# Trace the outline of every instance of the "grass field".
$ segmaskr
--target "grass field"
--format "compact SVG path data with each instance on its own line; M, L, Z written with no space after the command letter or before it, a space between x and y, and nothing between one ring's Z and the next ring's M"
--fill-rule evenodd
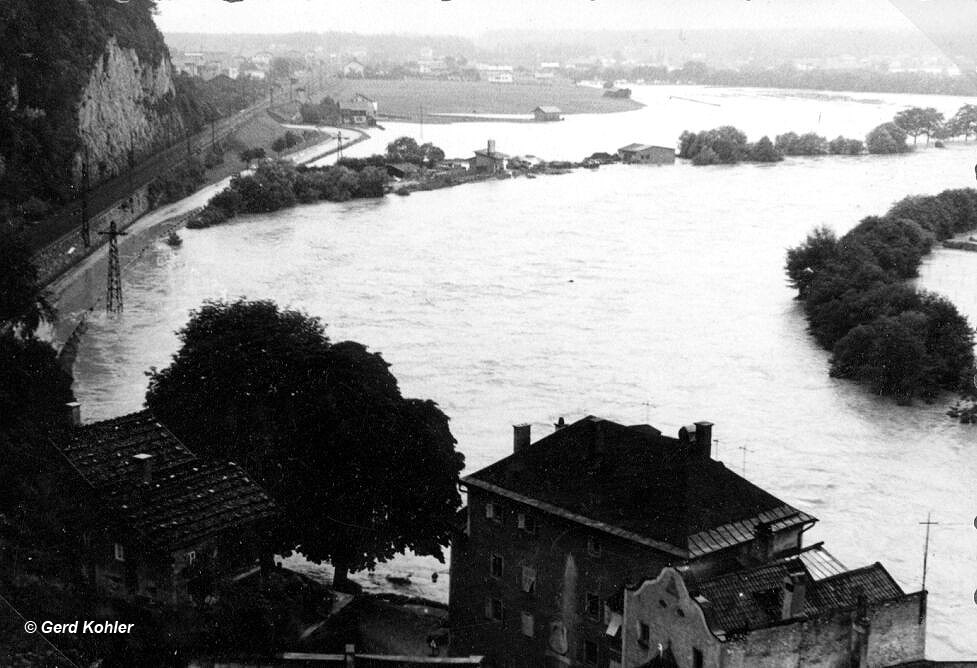
M339 79L328 82L317 95L345 101L357 92L379 101L379 116L415 119L420 115L422 106L424 115L436 113L529 114L538 105L551 105L560 108L564 114L621 112L641 108L641 104L629 99L605 98L601 89L573 85L567 81L543 84L534 82L505 84L427 80L395 80Z

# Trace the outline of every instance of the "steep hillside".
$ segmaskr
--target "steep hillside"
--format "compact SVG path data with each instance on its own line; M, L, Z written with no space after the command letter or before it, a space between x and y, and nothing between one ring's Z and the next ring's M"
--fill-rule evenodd
M28 210L40 207L39 200L56 204L76 197L86 160L92 185L120 173L128 166L131 150L136 160L182 135L185 123L174 85L168 50L152 19L156 0L131 0L125 3L108 0L3 0L0 4L0 218L29 199Z

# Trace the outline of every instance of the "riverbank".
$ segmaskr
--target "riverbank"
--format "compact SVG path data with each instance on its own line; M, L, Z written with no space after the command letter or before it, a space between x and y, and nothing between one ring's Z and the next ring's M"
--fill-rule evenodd
M72 362L82 339L88 317L103 304L104 290L93 290L92 285L104 284L107 267L107 245L95 248L79 261L50 279L45 286L51 302L58 309L58 319L53 325L44 325L38 334L65 356L62 363L66 365ZM205 206L209 200L229 186L232 177L228 175L199 189L191 195L148 212L134 220L125 227L126 236L119 237L118 242L123 273L162 237L185 226L191 215ZM324 139L315 144L298 148L289 154L289 158L301 164L319 159L339 150L337 136L328 132L337 128L323 128L328 133ZM342 149L367 138L367 134L358 131L349 133L350 141L343 141Z

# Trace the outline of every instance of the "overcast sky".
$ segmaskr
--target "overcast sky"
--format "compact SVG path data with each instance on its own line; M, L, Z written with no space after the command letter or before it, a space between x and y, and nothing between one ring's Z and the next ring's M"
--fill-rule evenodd
M471 37L493 29L567 30L572 29L611 29L624 30L666 28L826 28L889 29L912 28L912 24L886 0L345 0L243 0L229 3L222 0L158 0L157 24L163 32L318 32L332 30L366 33L404 32L454 34Z

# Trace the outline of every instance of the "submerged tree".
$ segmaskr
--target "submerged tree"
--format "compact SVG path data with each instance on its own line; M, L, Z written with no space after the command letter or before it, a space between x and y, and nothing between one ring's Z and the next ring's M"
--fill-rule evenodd
M295 550L317 563L328 559L335 567L335 586L342 587L350 570L360 570L408 549L443 559L443 547L448 545L454 515L461 503L456 485L463 463L443 412L431 401L404 398L383 357L354 342L331 343L319 319L263 301L206 302L179 333L182 345L169 367L151 371L146 403L169 428L201 456L240 461L282 506L285 515L277 539L282 550Z

